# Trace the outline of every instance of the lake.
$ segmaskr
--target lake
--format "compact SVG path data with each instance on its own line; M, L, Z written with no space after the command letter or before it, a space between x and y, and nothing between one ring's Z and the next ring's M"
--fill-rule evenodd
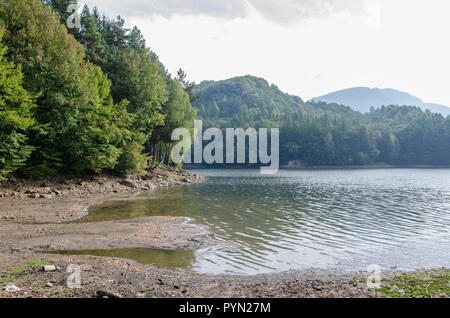
M208 177L205 181L197 184L173 187L141 195L134 200L108 202L90 209L90 215L81 221L94 221L135 218L158 215L185 216L195 218L194 222L209 227L215 241L214 245L195 252L195 257L186 257L186 253L174 254L178 261L167 261L171 264L183 264L180 268L203 273L220 274L259 274L311 268L330 268L354 270L366 269L369 264L376 264L384 268L414 269L438 267L450 267L450 169L298 170L281 170L277 176L261 176L258 170L206 170L189 170ZM139 249L133 254L146 252ZM146 258L142 254L137 260ZM116 250L114 256L120 256Z

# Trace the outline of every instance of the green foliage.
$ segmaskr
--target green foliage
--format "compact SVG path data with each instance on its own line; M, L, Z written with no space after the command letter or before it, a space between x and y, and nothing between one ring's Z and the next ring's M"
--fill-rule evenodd
M158 126L191 122L195 116L186 93L179 87L175 90L165 84L173 81L155 54L145 47L145 39L136 27L131 30L126 29L124 20L119 17L113 20L100 15L97 9L90 11L86 5L81 15L81 29L66 30L66 22L68 17L67 8L68 4L77 4L77 0L5 0L0 3L0 18L4 35L0 49L0 180L4 180L9 173L16 172L26 177L45 178L61 172L79 175L109 171L123 176L132 171L143 171L147 166L148 156L144 151Z
M34 94L39 94L34 112L39 128L30 133L29 138L35 149L30 158L28 165L28 169L24 169L22 173L40 177L42 173L53 174L65 166L66 157L71 158L72 153L67 153L67 149L74 142L72 134L79 121L80 112L90 103L90 92L85 91L91 87L87 81L90 67L84 60L84 51L82 46L68 33L66 27L60 24L59 16L39 1L8 0L0 3L0 18L4 20L7 31L5 35L5 42L10 48L9 54L15 62L22 65L24 76L24 87Z
M20 67L16 66L5 58L7 48L0 42L0 180L5 180L7 175L23 166L30 154L33 148L27 144L26 131L35 124L32 116L31 111L34 106L31 95L22 87L23 77ZM0 41L2 40L4 30L0 22Z
M171 137L172 131L178 128L192 128L197 114L197 110L191 106L189 93L185 90L179 80L173 80L169 78L167 85L169 94L167 103L163 107L163 113L165 118L164 125L156 129L150 151L154 159L163 162L167 164L171 164L170 154L172 145Z
M201 96L199 100L193 105L199 109L199 118L204 120L204 125L208 127L241 127L245 128L252 127L279 127L288 118L293 114L301 114L305 113L314 114L320 114L321 111L304 102L298 97L289 95L282 92L274 85L269 85L266 80L250 76L244 76L218 82L208 81L204 81L195 87L194 93Z
M396 106L383 107L364 115L345 106L320 102L305 103L300 99L281 92L274 85L270 86L265 80L249 76L245 76L218 82L204 82L195 88L195 92L202 96L194 105L199 109L199 117L204 120L204 126L225 128L230 127L280 127L280 159L283 165L295 160L306 166L357 166L384 163L395 165L450 165L450 117L445 118L438 114L423 111L416 107Z
M44 266L54 265L56 263L52 262L49 262L37 260L33 260L29 262L28 261L28 265L32 268L42 268Z
M177 79L181 84L186 93L189 95L189 99L192 104L196 102L200 99L200 96L194 94L195 84L194 82L189 82L187 79L187 74L181 69L179 69L177 73Z
M5 274L16 275L20 275L26 272L28 272L29 269L27 268L13 268L15 269L11 269L5 272Z
M147 50L136 51L129 49L120 54L119 59L115 62L115 71L109 74L113 84L112 89L112 95L115 101L127 99L129 101L128 110L131 113L136 114L135 129L145 134L148 140L150 138L154 128L164 123L164 118L161 112L162 106L167 100L167 94L164 77L160 73L159 65L151 56Z
M446 269L441 269L437 270L433 270L425 272L411 273L399 275L389 280L383 282L383 286L376 290L382 293L385 297L398 298L431 297L441 295L446 295L450 294L450 270Z
M0 6L0 180L4 180L12 173L35 178L46 178L59 173L82 175L107 171L122 176L132 171L143 171L151 160L171 164L170 154L173 144L170 137L173 130L180 127L191 128L198 112L199 117L204 120L204 127L281 127L281 159L283 163L295 160L307 165L364 165L379 162L400 165L450 165L450 119L412 107L388 106L364 115L342 105L305 102L298 97L283 93L275 86L262 79L250 76L239 77L219 82L206 81L197 86L188 80L185 72L180 69L174 79L167 71L155 53L148 49L144 38L138 28L127 29L121 16L111 19L85 6L81 15L81 28L67 30L68 4L76 4L77 0L2 0Z

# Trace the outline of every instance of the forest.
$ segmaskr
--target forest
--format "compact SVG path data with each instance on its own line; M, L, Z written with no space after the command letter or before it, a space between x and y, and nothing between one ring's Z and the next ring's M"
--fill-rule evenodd
M372 109L370 113L362 114L346 106L319 102L304 102L301 98L281 92L275 85L270 85L266 80L250 76L245 76L216 82L206 80L195 87L194 93L202 97L193 105L199 109L198 118L204 120L204 126L226 128L231 127L280 128L280 156L281 164L286 164L291 161L299 161L305 166L359 166L380 163L401 166L423 165L444 166L450 165L450 116L446 117L429 111L422 111L419 107L388 105L377 109Z
M381 162L396 165L450 165L450 118L406 106L386 106L364 115L342 105L304 102L301 98L283 93L274 85L269 85L265 80L250 76L241 77L218 82L205 81L197 85L187 80L187 75L180 69L176 75L170 74L158 57L148 46L140 30L136 27L128 29L120 16L112 19L101 14L99 9L84 7L80 17L80 28L67 28L67 6L77 4L77 0L2 0L0 4L0 182L12 175L24 178L43 179L60 174L89 175L103 172L124 176L133 171L138 172L157 162L171 164L170 153L174 143L170 140L172 130L179 127L191 128L196 118L204 120L206 127L281 128L281 163L297 160L307 165L365 165Z
M141 171L151 162L162 162L169 163L170 137L169 133L173 127L191 127L196 116L196 110L191 105L193 83L186 82L186 74L180 70L176 77L172 77L154 52L147 48L145 40L137 27L128 30L120 16L114 19L101 15L96 7L91 10L86 6L82 9L80 28L67 28L68 6L77 2L73 0L6 0L0 3L0 179L4 179L12 173L25 178L47 178L63 172L81 175L109 172L122 177L131 171Z

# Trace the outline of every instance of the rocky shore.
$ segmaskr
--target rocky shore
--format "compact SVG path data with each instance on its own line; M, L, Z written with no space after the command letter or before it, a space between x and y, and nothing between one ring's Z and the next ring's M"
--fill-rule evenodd
M313 270L247 277L239 276L216 276L162 269L124 259L81 255L77 256L52 254L46 252L65 250L129 248L153 248L171 250L194 250L210 245L210 238L206 229L196 225L192 219L161 216L127 220L89 223L71 222L85 215L89 206L114 199L131 199L134 193L155 190L162 187L186 184L201 181L201 177L160 165L143 176L133 175L123 179L104 175L82 180L61 178L54 180L35 182L14 180L0 189L0 297L26 298L31 297L231 297L380 297L384 295L406 295L409 291L403 286L399 287L401 280L391 289L388 280L383 284L384 292L368 289L365 279L367 273L326 270ZM423 279L432 279L424 288L430 297L449 297L449 291L433 285L435 274L430 274ZM81 288L69 288L67 284L70 265L80 267ZM440 274L440 285L449 276L448 270ZM384 273L386 279L393 279L402 273Z
M27 198L38 199L50 199L55 197L74 196L86 197L95 194L122 193L127 193L147 191L171 185L191 183L201 180L200 176L188 173L182 170L178 170L172 167L160 164L143 175L136 174L132 174L125 178L121 178L108 175L101 175L83 178L70 178L61 176L50 180L38 181L19 179L11 177L9 182L0 186L0 198L10 198L23 199Z

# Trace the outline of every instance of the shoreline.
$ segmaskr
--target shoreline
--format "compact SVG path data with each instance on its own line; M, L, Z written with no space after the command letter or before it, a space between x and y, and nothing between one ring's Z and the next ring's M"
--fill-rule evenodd
M211 238L206 229L196 225L193 219L178 217L149 217L137 219L89 223L70 222L84 216L90 206L114 199L133 199L133 195L143 191L150 191L167 186L202 181L200 177L184 172L178 172L163 166L138 180L137 176L127 179L97 177L93 180L73 184L61 194L57 185L51 182L23 184L0 188L0 255L2 259L0 266L0 297L97 297L99 291L105 290L126 297L220 297L246 298L277 297L346 297L382 297L382 293L367 289L365 278L368 273L333 269L313 269L252 276L199 274L194 272L164 269L138 263L128 259L82 255L63 255L46 253L61 250L112 249L119 248L150 248L168 250L196 250L211 245ZM81 267L82 289L71 289L66 286L67 275L66 270L71 263ZM42 264L55 264L59 269L52 272L42 272ZM17 286L21 291L9 292L2 289L11 284ZM386 279L402 273L390 270L384 273ZM17 188L16 195L10 192ZM53 194L47 194L49 187Z
M443 166L421 165L378 165L374 165L354 166L288 166L284 165L279 168L281 170L361 170L368 169L366 170L387 169L450 169L450 166ZM228 170L235 169L252 169L256 170L261 168L260 167L252 166L239 166L225 165L221 166L193 165L184 167L184 169L191 170L203 169L207 170L218 169Z

